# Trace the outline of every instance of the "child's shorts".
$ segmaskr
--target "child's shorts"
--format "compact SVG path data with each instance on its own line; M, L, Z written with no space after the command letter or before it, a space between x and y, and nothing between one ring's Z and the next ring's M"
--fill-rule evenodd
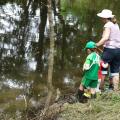
M102 69L102 75L107 75L108 73L108 68L104 68L102 67L101 71Z
M93 80L87 79L84 77L83 76L81 84L85 87L87 88L88 87L92 88L96 88L98 83L98 80Z

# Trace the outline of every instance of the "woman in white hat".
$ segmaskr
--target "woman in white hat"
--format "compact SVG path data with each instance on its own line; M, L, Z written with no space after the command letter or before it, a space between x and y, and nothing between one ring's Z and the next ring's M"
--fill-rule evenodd
M102 12L96 15L103 19L101 20L105 23L102 37L98 43L96 43L96 45L97 47L103 45L104 47L103 55L102 58L104 62L109 63L110 67L111 77L112 75L113 80L114 90L117 91L118 89L119 79L119 75L120 59L120 30L115 18L114 19L114 15L113 15L111 10L106 9L102 10Z

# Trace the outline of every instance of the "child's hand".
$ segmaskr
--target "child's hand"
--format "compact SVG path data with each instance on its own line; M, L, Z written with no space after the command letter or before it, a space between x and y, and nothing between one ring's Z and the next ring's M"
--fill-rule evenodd
M84 64L83 67L83 72L85 70L89 70L90 68L90 64Z
M102 63L102 67L104 68L108 68L108 65L110 64L106 63Z

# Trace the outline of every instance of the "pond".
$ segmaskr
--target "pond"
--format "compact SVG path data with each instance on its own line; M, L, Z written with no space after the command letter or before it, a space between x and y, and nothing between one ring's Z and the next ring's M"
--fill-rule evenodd
M19 110L23 110L26 108L27 104L26 100L30 99L29 100L33 106L36 106L40 103L36 102L39 101L45 97L47 93L47 78L48 66L49 44L49 25L47 17L47 4L45 0L40 1L38 0L23 0L25 1L17 0L1 0L0 3L0 112L11 112L13 113ZM116 16L119 22L120 17L119 12L120 6L120 2L117 0L104 0L99 1L93 0L58 0L55 2L53 2L53 13L55 36L55 55L53 77L53 86L56 92L58 90L63 94L75 91L79 84L83 73L82 70L83 63L85 59L86 54L83 50L85 45L88 40L98 41L101 38L102 24L96 14L105 8L111 9Z

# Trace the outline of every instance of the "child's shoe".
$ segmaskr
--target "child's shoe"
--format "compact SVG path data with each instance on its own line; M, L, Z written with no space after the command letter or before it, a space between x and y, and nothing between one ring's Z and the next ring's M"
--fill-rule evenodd
M81 103L85 103L89 100L88 99L85 95L84 97L84 91L81 91L79 88L76 96L79 102Z
M91 98L91 94L89 93L84 93L83 95L87 98Z
M80 98L81 100L84 93L85 92L79 89L78 90L76 96L76 97L78 100L79 102Z

